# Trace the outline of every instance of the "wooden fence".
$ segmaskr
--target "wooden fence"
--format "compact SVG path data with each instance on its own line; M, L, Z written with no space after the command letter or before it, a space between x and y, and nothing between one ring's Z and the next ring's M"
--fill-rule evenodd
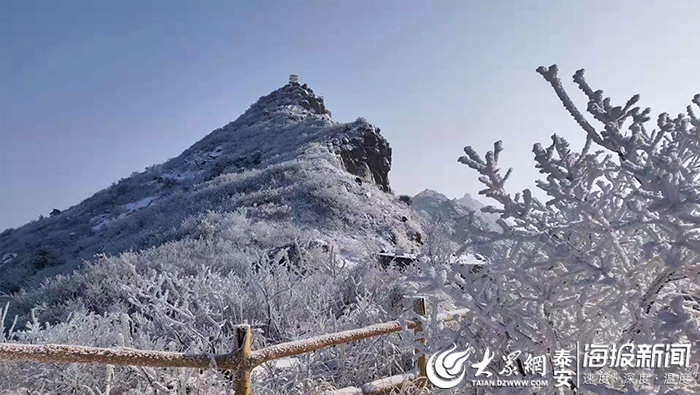
M407 321L405 327L397 320L356 329L338 332L270 346L251 352L251 328L248 324L236 325L236 343L232 352L228 354L193 354L170 352L141 350L126 348L103 348L68 345L38 345L7 343L0 343L0 360L29 361L48 363L85 363L107 365L159 367L217 368L231 370L235 375L235 395L250 395L251 370L263 363L277 359L304 354L328 347L397 332L407 329L422 333L422 323L418 321ZM428 357L423 353L417 359L416 368L406 373L377 380L359 387L351 387L331 392L336 395L384 394L409 381L417 381L419 385L425 385L425 373ZM445 323L465 316L469 312L465 309L438 314L437 319ZM426 316L425 298L416 298L414 302L414 311L421 316ZM424 345L426 339L419 339Z

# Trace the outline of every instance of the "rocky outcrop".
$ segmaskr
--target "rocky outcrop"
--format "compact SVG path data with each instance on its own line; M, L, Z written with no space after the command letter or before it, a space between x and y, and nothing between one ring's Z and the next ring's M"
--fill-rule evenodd
M392 149L386 139L380 135L380 129L361 119L349 125L346 133L342 137L333 139L332 143L334 152L338 155L345 169L349 172L365 180L375 183L385 192L390 192L390 188L388 174L391 168Z
M292 83L288 85L294 90L299 104L304 108L317 114L325 114L332 115L330 111L325 107L324 102L322 97L316 97L312 89L305 84L301 85L301 86ZM297 87L302 89L296 89Z
M310 116L327 121L332 121L332 116L331 111L326 108L323 98L315 95L314 91L305 84L301 85L298 83L290 83L264 96L260 97L257 102L250 107L245 113L236 120L235 124L240 125L252 125L258 122L267 121L285 122L289 120L300 121Z

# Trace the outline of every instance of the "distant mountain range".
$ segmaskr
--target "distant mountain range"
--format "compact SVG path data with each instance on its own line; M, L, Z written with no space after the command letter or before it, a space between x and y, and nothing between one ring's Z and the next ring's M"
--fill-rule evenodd
M454 241L458 242L462 242L466 240L468 236L466 231L470 213L474 213L474 220L476 224L484 229L495 230L501 229L496 222L500 216L495 214L482 212L481 209L485 206L481 202L466 194L461 198L450 199L444 195L434 190L427 189L415 195L412 199L412 204L415 210L423 215L431 222L447 228Z

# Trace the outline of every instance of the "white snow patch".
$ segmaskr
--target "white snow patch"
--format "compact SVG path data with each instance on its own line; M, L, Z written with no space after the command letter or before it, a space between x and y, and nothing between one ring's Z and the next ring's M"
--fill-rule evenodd
M90 219L89 222L92 226L92 230L94 231L98 231L102 229L107 223L111 222L112 219L111 219L109 214L100 214Z
M276 368L281 369L286 369L294 367L299 365L300 363L299 359L294 357L289 357L291 358L283 358L267 362Z
M479 255L477 256L469 254L464 254L459 256L452 256L453 262L463 265L485 265L485 260Z
M415 379L417 375L416 371L410 371L403 374L400 374L393 376L376 380L366 384L361 387L363 393L372 393L379 392L383 390L390 393L390 390L401 385L403 383L411 381Z
M3 255L2 260L2 264L6 264L10 263L17 257L17 253L7 253Z
M129 203L123 206L125 210L129 213L149 206L154 200L158 198L158 196L150 196L135 202Z
M210 153L209 152L209 157L213 158L213 159L217 158L223 154L223 147L221 146L217 146L215 149L215 150Z
M259 366L253 369L252 375L268 376L268 375L276 370L283 369L290 369L299 366L301 362L298 358L294 357L289 357L287 358L283 358L266 362Z
M193 179L200 175L205 171L200 170L198 171L189 171L174 173L163 173L162 176L164 179L168 179L180 182Z
M353 387L346 387L346 388L330 391L324 392L324 395L363 395L364 393L361 388Z

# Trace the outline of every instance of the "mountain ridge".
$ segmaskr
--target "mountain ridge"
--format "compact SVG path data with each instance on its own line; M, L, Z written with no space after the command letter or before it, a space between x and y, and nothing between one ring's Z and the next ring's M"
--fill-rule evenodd
M35 287L46 277L70 273L86 261L100 254L117 254L125 251L146 249L170 241L189 237L181 224L208 211L227 212L239 211L256 220L291 222L303 228L318 228L329 237L345 238L343 231L364 236L390 248L392 244L407 248L418 247L421 219L416 217L392 195L388 177L391 166L391 148L379 129L362 118L348 124L334 121L322 98L317 96L308 85L291 82L260 98L235 120L213 131L173 158L123 179L60 213L0 233L0 292L17 292L22 287Z
M440 225L446 227L453 240L459 243L463 242L467 239L468 235L466 231L468 220L470 213L474 213L474 218L477 224L482 227L489 230L496 231L500 229L497 223L498 215L490 213L486 213L481 210L485 205L478 200L473 198L467 193L463 197L451 199L439 192L429 189L425 189L412 197L413 206L418 212L423 214L431 223Z

